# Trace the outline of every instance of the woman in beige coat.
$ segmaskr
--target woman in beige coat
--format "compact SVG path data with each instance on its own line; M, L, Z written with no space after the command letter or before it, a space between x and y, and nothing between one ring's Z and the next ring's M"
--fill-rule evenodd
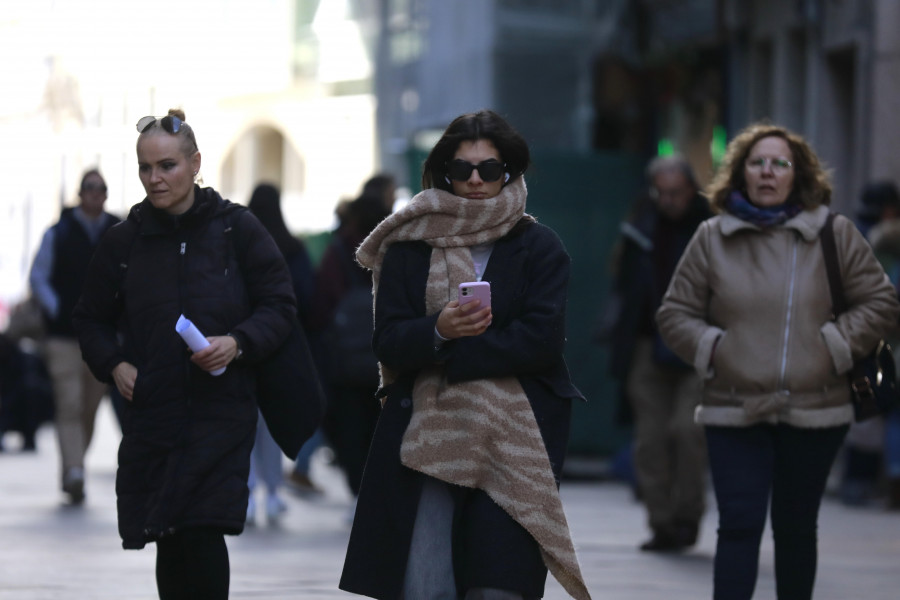
M701 224L685 252L657 314L660 332L668 346L697 369L706 384L695 419L705 427L713 482L720 516L714 571L714 598L751 599L757 578L759 548L770 496L778 599L812 598L817 556L816 528L819 508L829 471L853 416L847 374L854 361L872 349L889 326L897 322L900 309L894 289L862 236L848 219L838 216L833 222L848 310L834 319L819 234L829 214L831 186L819 160L804 139L782 127L759 123L744 130L730 143L722 165L709 189L711 205L719 215Z

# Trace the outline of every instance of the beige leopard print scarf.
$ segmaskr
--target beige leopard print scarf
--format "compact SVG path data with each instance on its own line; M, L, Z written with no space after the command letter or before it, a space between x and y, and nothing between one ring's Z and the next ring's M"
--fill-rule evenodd
M420 372L413 389L413 415L401 444L401 462L408 467L452 484L483 490L538 541L545 565L572 597L579 600L591 598L582 577L551 466L531 406L517 378L511 377L448 384L440 364ZM521 177L506 186L497 197L480 200L464 199L438 189L428 189L415 196L406 207L386 218L364 241L356 253L360 264L373 270L373 294L377 294L382 259L389 245L397 241L423 240L433 248L426 290L426 314L438 313L449 300L456 299L459 283L474 280L475 274L469 246L495 241L506 234L525 215L526 187ZM382 364L382 378L385 385L396 379Z

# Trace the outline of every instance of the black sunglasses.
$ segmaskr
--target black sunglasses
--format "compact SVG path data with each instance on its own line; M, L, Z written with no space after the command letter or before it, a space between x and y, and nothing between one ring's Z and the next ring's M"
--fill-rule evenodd
M158 121L165 131L172 134L177 134L186 123L177 117L170 115L165 117L159 118L152 116L146 116L141 118L136 124L136 128L139 133L143 133L152 127Z
M475 165L460 159L456 159L446 164L447 175L452 179L458 181L468 181L474 169L478 171L480 177L483 181L488 183L496 181L502 177L506 165L493 159L487 160Z

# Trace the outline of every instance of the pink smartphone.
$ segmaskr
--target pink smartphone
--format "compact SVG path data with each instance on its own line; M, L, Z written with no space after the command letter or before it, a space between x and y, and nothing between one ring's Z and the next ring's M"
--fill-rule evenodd
M480 282L466 282L459 284L459 289L458 298L460 306L475 299L479 299L480 303L478 310L491 306L491 294L489 282L482 281Z

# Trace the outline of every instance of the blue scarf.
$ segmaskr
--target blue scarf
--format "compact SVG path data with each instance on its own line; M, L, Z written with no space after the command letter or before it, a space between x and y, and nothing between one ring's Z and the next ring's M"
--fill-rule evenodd
M764 229L779 225L798 215L803 210L803 206L794 202L787 202L776 206L766 207L760 207L753 205L740 191L732 191L725 205L726 210L731 214L740 219Z

